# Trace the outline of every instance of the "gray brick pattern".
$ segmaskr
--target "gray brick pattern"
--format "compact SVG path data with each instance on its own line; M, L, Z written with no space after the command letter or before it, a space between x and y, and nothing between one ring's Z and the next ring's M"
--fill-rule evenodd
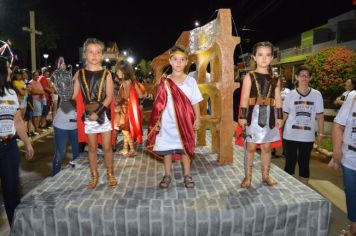
M116 168L115 174L119 182L118 188L112 189L107 187L103 160L99 159L100 184L92 191L85 189L90 177L86 157L80 160L80 167L63 169L57 176L48 178L24 197L16 212L12 235L46 235L50 236L79 235L87 236L92 235L172 235L176 236L185 235L292 235L327 235L330 221L331 205L325 198L287 174L276 166L271 166L271 175L280 183L274 189L261 184L260 163L256 154L252 187L248 190L240 189L240 183L244 176L242 149L234 148L234 165L218 165L216 154L211 153L209 147L198 147L192 166L192 175L197 187L193 189L184 188L181 165L175 162L173 166L173 180L169 189L161 190L158 185L163 175L163 164L149 157L139 146L139 155L134 158L121 158L117 155L115 160Z

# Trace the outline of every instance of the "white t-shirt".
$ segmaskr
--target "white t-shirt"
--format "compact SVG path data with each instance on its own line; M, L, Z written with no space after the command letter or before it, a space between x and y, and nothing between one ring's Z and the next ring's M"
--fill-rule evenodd
M19 104L17 96L15 91L11 89L8 89L10 90L5 89L5 96L1 97L0 95L0 137L3 137L9 135L15 135L16 131L14 123L14 118L16 113L19 108Z
M355 99L347 99L340 109L334 121L334 122L346 127L344 128L342 151L343 155L342 164L347 168L354 170L356 170L356 103Z
M351 99L351 100L356 97L356 90L353 90L349 92L346 98L346 100Z
M179 133L175 118L175 112L171 94L168 92L167 104L165 109L163 112L161 120L161 127L159 133L156 138L156 142L153 151L162 151L178 149L183 149L181 142ZM197 83L193 77L187 76L186 80L181 84L177 84L177 85L189 99L192 105L196 104L203 100L202 96L198 87Z
M324 112L323 99L321 93L315 89L311 89L309 93L305 97L301 94L295 89L286 95L283 105L283 112L288 113L288 117L286 121L283 134L283 138L287 140L297 141L304 142L315 142L316 116L317 114L321 114Z
M60 106L57 111L56 115L53 122L53 126L60 129L67 130L72 130L77 129L77 114L75 110L72 110L67 113L64 112Z

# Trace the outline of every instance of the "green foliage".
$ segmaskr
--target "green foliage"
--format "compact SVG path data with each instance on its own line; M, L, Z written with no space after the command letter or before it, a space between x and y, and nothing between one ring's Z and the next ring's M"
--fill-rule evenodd
M351 49L340 47L331 47L333 48L328 48L308 57L305 63L307 65L310 67L313 73L313 78L311 82L311 86L316 89L323 93L323 95L327 95L326 97L334 98L340 95L344 90L344 82L348 79L356 77L356 53Z
M137 66L140 71L140 73L141 73L143 77L148 78L150 76L150 72L152 72L151 62L149 61L145 61L147 60L142 59L138 64Z

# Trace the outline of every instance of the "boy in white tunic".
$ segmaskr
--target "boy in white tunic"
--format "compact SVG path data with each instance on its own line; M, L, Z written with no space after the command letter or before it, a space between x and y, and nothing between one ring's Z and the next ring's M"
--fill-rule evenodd
M184 169L184 183L186 188L193 188L195 185L190 174L190 163L194 153L195 143L195 131L199 129L200 123L200 117L199 102L203 99L196 82L194 78L188 76L184 73L184 69L188 61L188 57L185 49L179 46L174 46L170 51L170 57L169 61L172 68L172 73L166 78L162 77L157 90L157 94L150 120L146 148L149 152L163 156L164 163L165 175L159 185L162 188L168 188L171 181L171 177L172 155L177 154L181 154L181 159Z

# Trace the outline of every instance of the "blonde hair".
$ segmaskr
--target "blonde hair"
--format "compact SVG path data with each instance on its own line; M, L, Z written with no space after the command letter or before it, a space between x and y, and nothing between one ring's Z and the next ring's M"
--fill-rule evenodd
M87 49L88 45L92 44L96 44L100 46L101 48L102 53L104 52L105 46L103 42L95 38L87 38L83 45L83 52L85 53Z

